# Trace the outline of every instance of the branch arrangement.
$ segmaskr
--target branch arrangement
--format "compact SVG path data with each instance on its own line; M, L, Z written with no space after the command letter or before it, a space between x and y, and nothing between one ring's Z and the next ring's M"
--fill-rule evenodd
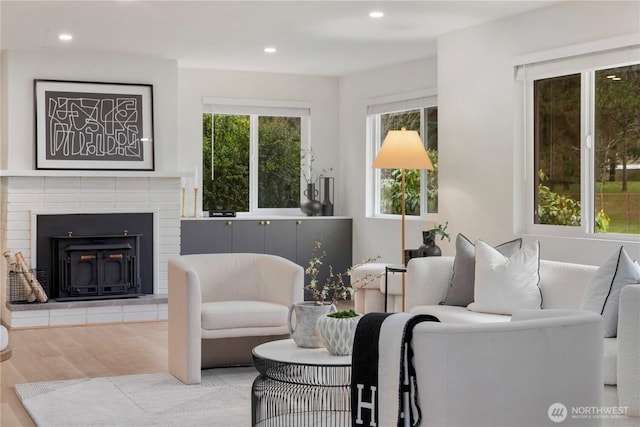
M328 265L329 273L324 284L319 283L318 276L326 254L321 248L321 241L316 241L314 247L308 266L305 270L305 273L310 276L310 283L304 288L311 292L315 304L320 305L327 300L334 304L339 300L343 300L349 298L358 290L365 287L370 283L379 278L382 274L375 275L368 273L363 277L352 282L348 286L344 281L344 276L351 277L356 267L375 261L380 257L371 258L363 261L350 267L343 273L334 273L332 265Z

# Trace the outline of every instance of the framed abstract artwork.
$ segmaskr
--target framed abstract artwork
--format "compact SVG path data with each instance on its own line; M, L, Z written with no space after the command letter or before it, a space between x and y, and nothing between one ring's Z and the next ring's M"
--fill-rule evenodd
M95 170L133 170L150 171L154 170L153 107L153 85L47 80L36 79L34 83L35 94L36 154L36 169Z

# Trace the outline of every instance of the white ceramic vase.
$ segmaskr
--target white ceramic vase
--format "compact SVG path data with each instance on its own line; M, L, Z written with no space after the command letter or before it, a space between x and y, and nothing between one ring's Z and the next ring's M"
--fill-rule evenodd
M312 302L303 302L294 304L289 308L288 319L288 328L292 338L298 347L311 348L318 348L323 346L323 344L316 326L317 320L325 315L336 311L335 305L331 304L316 305Z
M357 325L362 315L348 318L335 318L325 315L318 318L316 326L325 347L331 354L343 356L352 354L353 343Z

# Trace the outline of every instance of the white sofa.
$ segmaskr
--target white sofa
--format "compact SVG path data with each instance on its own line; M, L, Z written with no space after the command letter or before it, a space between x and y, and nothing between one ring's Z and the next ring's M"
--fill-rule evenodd
M600 418L583 419L570 416L573 408L602 407L604 389L602 385L602 317L595 313L573 310L516 310L512 322L471 323L465 324L422 322L414 328L412 341L419 402L423 418L422 426L476 427L527 426L533 427L558 425L589 426L603 425ZM566 409L564 422L559 414L552 420L549 413L554 404L562 404Z
M618 335L613 338L604 338L604 361L603 368L604 384L617 385L619 406L628 407L628 415L640 416L640 285L628 285L621 291L618 318ZM406 311L413 313L431 314L439 318L442 323L471 324L493 322L510 322L511 316L470 311L465 307L440 305L445 300L452 278L454 257L428 257L412 259L407 265L406 282ZM542 295L543 309L580 309L583 294L587 285L598 268L595 266L540 260L540 287Z
M186 255L169 259L168 265L168 304L169 372L187 385L201 382L201 369L206 368L252 363L252 347L271 340L289 338L288 323L288 311L292 304L303 300L304 272L302 267L281 257L263 254L231 253Z

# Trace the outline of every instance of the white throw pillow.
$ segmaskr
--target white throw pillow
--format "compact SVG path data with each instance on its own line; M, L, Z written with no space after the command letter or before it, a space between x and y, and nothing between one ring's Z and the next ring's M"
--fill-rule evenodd
M479 240L476 244L476 256L474 302L468 305L468 309L472 311L510 315L515 309L540 309L542 304L542 296L539 287L539 244L537 240L526 244L518 251L508 258L484 242Z
M640 266L629 257L622 246L616 253L602 264L596 272L586 288L582 298L581 309L598 313L603 316L604 338L617 336L618 310L621 289L627 285L640 283Z
M441 304L467 307L474 299L475 265L475 247L473 243L463 235L459 233L456 238L456 249L451 282L446 298ZM522 237L502 244L494 247L507 258L522 247Z

